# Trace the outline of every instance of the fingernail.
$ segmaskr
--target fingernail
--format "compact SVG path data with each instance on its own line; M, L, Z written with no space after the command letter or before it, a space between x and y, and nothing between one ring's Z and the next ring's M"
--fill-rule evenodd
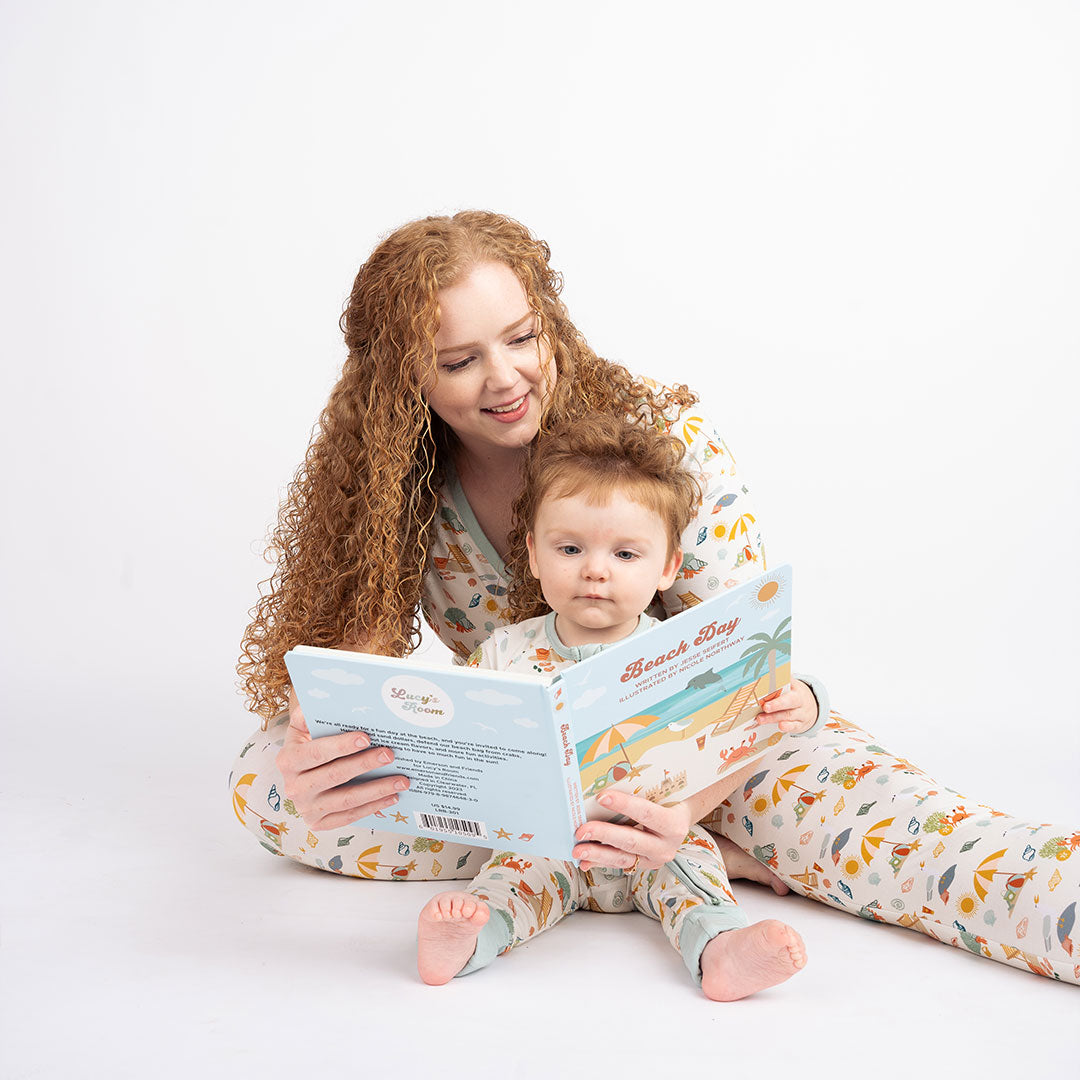
M403 791L409 787L409 780L406 778L401 778L396 781L394 786L396 790Z
M389 763L392 759L392 752L388 749L382 749L378 755L378 760L383 763Z
M609 807L612 805L613 801L611 795L603 795L598 798L598 802L602 805Z
M370 746L370 739L367 735L361 734L356 738L355 745L360 749L364 749Z

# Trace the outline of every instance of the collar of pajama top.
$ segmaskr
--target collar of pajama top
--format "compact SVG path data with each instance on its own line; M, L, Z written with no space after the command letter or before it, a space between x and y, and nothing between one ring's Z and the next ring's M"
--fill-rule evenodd
M568 660L578 662L597 654L609 646L642 634L654 626L658 625L658 621L644 613L640 615L635 629L618 642L598 643L588 643L576 646L565 644L556 632L556 612L549 612L544 618L544 631L548 639L559 654Z

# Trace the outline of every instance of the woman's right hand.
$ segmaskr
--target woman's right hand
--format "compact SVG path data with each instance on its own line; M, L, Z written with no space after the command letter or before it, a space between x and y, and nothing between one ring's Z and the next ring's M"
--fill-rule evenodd
M397 792L409 787L408 777L389 776L357 784L347 782L393 761L393 751L385 747L370 747L370 740L363 733L348 733L312 739L294 692L290 691L289 725L283 746L275 761L284 781L283 792L313 831L327 830L346 826L370 814L394 805L398 800Z

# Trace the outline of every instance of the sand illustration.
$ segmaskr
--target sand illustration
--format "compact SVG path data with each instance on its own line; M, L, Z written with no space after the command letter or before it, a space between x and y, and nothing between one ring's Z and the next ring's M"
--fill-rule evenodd
M749 684L645 736L617 748L581 769L581 779L587 816L595 819L605 815L594 799L605 790L622 790L652 798L660 802L676 802L712 783L725 773L739 769L782 737L772 726L760 726L752 722L760 710L751 692L756 684ZM790 662L776 668L776 685L783 686L790 680ZM760 697L768 693L767 680L764 686L756 686ZM672 732L672 723L679 729Z

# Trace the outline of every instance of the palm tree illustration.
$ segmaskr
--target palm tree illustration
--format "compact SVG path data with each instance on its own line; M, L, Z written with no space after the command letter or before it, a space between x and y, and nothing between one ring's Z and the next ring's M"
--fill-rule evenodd
M757 703L756 687L763 669L767 664L769 675L769 694L776 690L776 662L778 653L790 659L791 635L789 625L792 620L788 616L778 624L772 635L762 632L751 636L748 641L757 643L748 647L740 658L746 660L743 671L744 676L749 673L755 677L754 696Z

